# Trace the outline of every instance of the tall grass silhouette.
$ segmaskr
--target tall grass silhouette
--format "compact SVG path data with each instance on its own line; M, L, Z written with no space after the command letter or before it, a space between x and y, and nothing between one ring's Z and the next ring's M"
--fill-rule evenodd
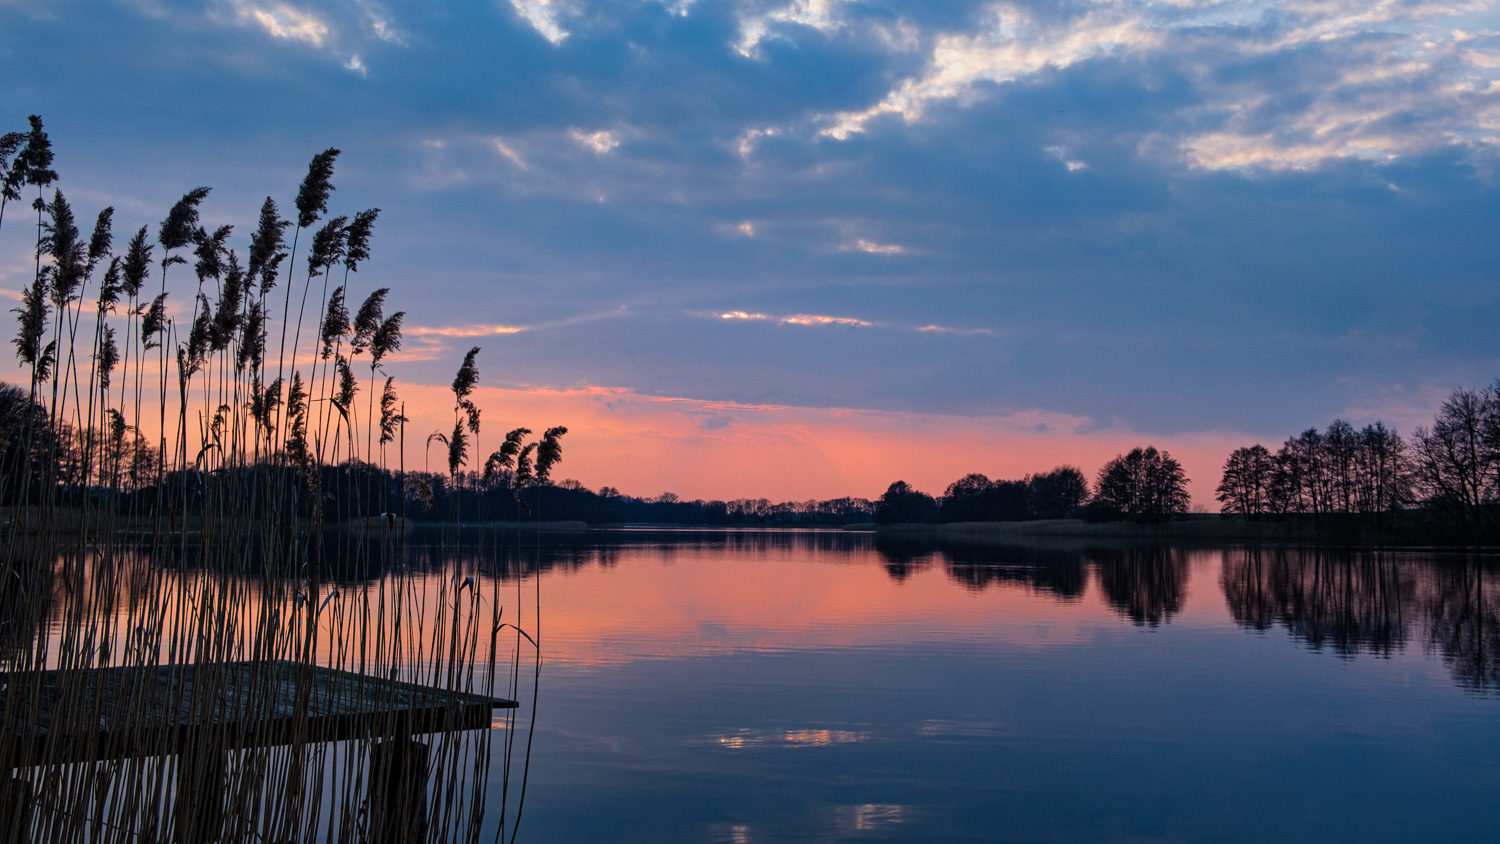
M0 210L36 189L35 271L21 294L13 345L29 383L0 389L0 500L5 513L0 636L0 840L90 841L514 841L525 789L512 789L512 766L527 770L540 659L540 599L481 576L462 532L443 535L446 569L425 571L408 566L403 463L388 466L388 446L404 440L405 411L386 365L400 348L404 312L386 313L387 287L358 296L351 289L370 254L378 209L327 218L337 148L314 156L288 221L267 197L242 256L232 226L205 228L200 215L210 188L187 191L155 229L142 224L117 249L112 208L100 212L86 238L58 181L42 120L32 116L29 131L0 135ZM391 682L511 700L531 686L530 712L511 709L492 731L462 720L455 704L422 726L400 713ZM459 473L478 428L476 349L464 358L454 389L459 398L448 466ZM545 481L563 428L529 445L520 430L510 456L542 455L516 486ZM358 734L327 742L310 715L337 706L364 710ZM277 689L244 690L227 666L274 666L252 676L277 678ZM109 677L165 677L162 697ZM321 668L351 672L353 685L328 686ZM300 267L297 271L298 238L318 222Z

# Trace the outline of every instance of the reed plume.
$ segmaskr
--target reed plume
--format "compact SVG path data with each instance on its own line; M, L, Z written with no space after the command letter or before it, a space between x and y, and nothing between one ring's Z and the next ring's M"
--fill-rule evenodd
M326 361L334 354L334 347L350 330L350 317L344 300L345 288L341 286L336 288L329 298L326 307L320 335L322 345L321 358Z
M53 307L60 313L72 302L79 286L86 275L87 267L86 245L82 241L71 208L60 190L54 192L53 201L45 206L48 214L48 219L43 228L44 234L41 244L42 251L53 259L50 292Z
M480 410L469 397L477 385L479 376L476 361L480 348L476 346L471 348L466 354L452 384L452 389L456 399L456 416L458 410L462 410L470 433L478 434L480 426Z
M359 263L370 260L370 241L374 224L380 212L378 207L356 213L346 232L346 246L344 260L346 272L357 272Z
M121 291L129 298L133 300L139 296L144 283L149 275L154 247L148 240L148 226L142 226L131 239L128 245L121 269Z
M295 202L298 213L297 228L308 228L326 212L329 196L334 189L332 179L335 160L342 152L335 148L330 148L316 155L310 163L308 173L301 185Z
M351 353L357 355L366 350L370 345L383 320L383 310L385 298L390 293L389 288L379 288L368 295L357 311L352 324Z
M247 292L247 275L240 265L237 254L230 250L224 264L223 284L219 300L212 320L211 347L214 352L225 350L238 335L240 327L246 318L245 303Z
M265 348L265 320L263 308L259 301L252 301L243 319L244 326L243 339L237 355L236 366L237 371L244 372L248 369L252 372L257 372L262 368Z
M119 350L116 341L116 329L112 326L104 326L101 331L101 339L96 357L99 384L102 391L108 391L113 371L119 363Z
M384 386L381 399L380 444L384 446L394 440L398 429L405 422L409 421L397 407L398 398L393 385L394 377L387 377Z
M266 197L260 211L258 225L252 236L247 258L246 272L251 285L258 284L262 297L274 287L281 262L286 259L288 253L282 251L285 246L284 238L285 230L290 226L290 222L281 218L277 204L271 197Z
M11 171L7 176L6 185L18 200L21 186L35 186L38 190L38 197L33 203L33 207L40 212L42 203L41 191L55 182L59 175L51 168L54 159L49 137L43 128L43 123L39 115L30 115L28 119L30 127L26 135L25 143L12 165Z
M157 296L143 314L140 332L145 349L157 348L162 345L166 327L166 320L165 301L168 294L163 292Z
M184 194L173 206L158 228L158 242L163 250L162 267L164 271L173 264L186 263L186 258L170 254L175 250L183 248L196 241L199 230L199 206L211 191L211 188L200 186Z
M19 132L10 132L0 136L0 227L3 227L4 210L7 202L21 199L19 189L25 178L25 160L21 156L12 161L12 157L26 140L27 134Z
M562 455L560 438L569 431L565 426L556 426L546 429L537 450L535 475L536 483L545 484L550 483L550 472L555 465L560 462Z
M528 428L521 427L512 430L507 433L500 448L491 454L487 460L485 470L486 480L493 478L502 470L514 470L515 462L524 444L524 439L532 433Z
M49 273L39 276L21 295L21 306L11 310L19 315L19 332L13 341L19 359L34 369L44 361L51 348L50 343L45 352L42 342L46 335L49 313L47 303L48 293L47 282ZM47 379L44 373L40 380Z

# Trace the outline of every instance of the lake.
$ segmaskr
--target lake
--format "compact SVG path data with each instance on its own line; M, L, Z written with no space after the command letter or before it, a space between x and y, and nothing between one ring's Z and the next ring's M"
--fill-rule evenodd
M503 570L526 572L526 591L540 587L544 665L521 840L602 842L923 841L1493 841L1500 823L1500 569L1489 559L1447 553L1176 547L1060 541L1022 546L949 545L838 532L625 531L521 544Z
M533 684L532 648L501 645L503 678L493 687L523 704L492 719L494 729L423 737L448 766L430 776L433 833L465 834L469 783L485 793L486 810L469 814L488 842L504 816L508 834L526 781L519 842L1022 841L1496 841L1500 812L1500 559L1452 552L1220 547L1055 539L1000 545L833 531L623 530L516 536L417 530L397 567L339 563L304 602L280 599L255 576L122 562L55 577L51 601L14 604L0 630L12 651L37 623L49 630L49 660L80 650L68 640L89 630L65 619L105 617L117 665L142 618L164 617L165 642L188 641L173 625L218 614L252 631L266 609L274 623L312 634L299 607L316 608L315 659L338 668L364 666L361 620L375 607L403 606L415 628L398 679L442 683L443 630L492 630L494 610L538 638L543 661ZM91 803L86 780L36 772L40 825L87 810L142 829L169 814L161 796L125 804L133 777L172 794L175 770L147 761L137 768L100 768L122 777L119 796ZM304 826L324 837L363 817L363 741L296 750L312 813ZM280 750L231 757L230 789L276 804L255 773ZM247 638L216 659L249 659ZM472 760L488 752L492 766L474 782ZM469 688L486 688L482 665Z

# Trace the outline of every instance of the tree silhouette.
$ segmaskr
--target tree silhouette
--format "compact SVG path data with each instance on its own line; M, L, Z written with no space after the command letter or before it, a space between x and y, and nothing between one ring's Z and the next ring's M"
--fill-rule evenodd
M1462 527L1472 530L1489 521L1489 510L1500 492L1500 417L1500 400L1494 389L1474 390L1459 389L1442 404L1431 428L1418 428L1413 436L1417 483L1431 505L1445 512Z
M1090 492L1088 483L1082 471L1070 465L1064 465L1047 472L1030 475L1026 478L1027 502L1030 518L1041 519L1059 519L1071 517L1087 502Z
M1125 518L1147 523L1158 523L1186 514L1190 500L1186 488L1187 480L1180 464L1168 453L1149 446L1143 449L1139 447L1106 463L1100 472L1095 497L1090 506L1091 516L1096 519Z
M928 523L936 521L938 517L938 504L932 497L913 488L904 481L897 481L891 485L876 503L875 510L875 522L888 524L909 523Z
M1258 445L1236 449L1226 462L1222 479L1216 491L1216 497L1224 506L1224 512L1241 515L1250 518L1256 518L1269 511L1269 494L1276 468L1276 462L1266 447Z
M994 484L986 475L975 473L971 473L950 484L944 492L940 509L941 520L945 522L971 522L992 520L988 505Z

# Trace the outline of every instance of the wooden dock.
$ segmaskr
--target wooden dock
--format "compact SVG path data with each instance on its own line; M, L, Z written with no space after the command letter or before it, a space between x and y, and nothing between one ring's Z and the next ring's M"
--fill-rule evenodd
M302 742L328 742L484 729L490 727L493 710L517 707L516 702L285 661L262 661L0 674L0 711L14 727L11 736L0 736L0 765L10 769L179 753L206 740L225 749L246 749Z
M430 750L416 735L490 729L494 709L516 708L516 702L287 661L252 661L203 664L0 673L0 839L27 840L34 795L26 770L133 758L172 757L177 771L172 840L186 844L217 841L223 818L226 761L233 753L268 747L357 740L372 741L367 807L370 812L364 841L401 842L420 839L427 823L425 787Z

